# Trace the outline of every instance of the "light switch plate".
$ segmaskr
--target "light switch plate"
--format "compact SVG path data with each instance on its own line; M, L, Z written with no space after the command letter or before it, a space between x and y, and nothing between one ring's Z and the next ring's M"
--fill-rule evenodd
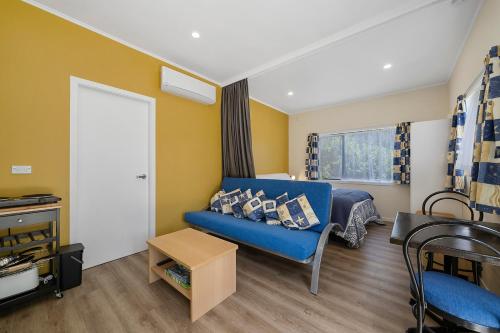
M11 172L13 174L31 174L32 172L32 167L30 166L26 166L12 165Z

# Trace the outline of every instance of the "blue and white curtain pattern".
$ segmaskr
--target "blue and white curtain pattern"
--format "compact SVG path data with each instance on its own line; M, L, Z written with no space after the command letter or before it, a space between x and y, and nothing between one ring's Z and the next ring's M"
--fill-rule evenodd
M394 146L393 157L393 179L395 183L400 184L410 184L410 122L404 122L396 125L396 130Z
M485 70L482 81L476 125L476 134L474 148L470 197L470 206L479 211L500 215L500 69L499 46L493 46L485 60Z
M319 133L312 133L308 135L307 142L306 154L307 154L305 175L307 179L312 180L317 180L319 177L319 170L318 172L319 166Z
M445 189L463 192L465 191L465 183L464 170L457 168L456 164L457 158L460 153L462 142L464 135L465 122L466 118L465 107L464 109L465 103L464 96L460 95L457 99L457 103L452 116L447 158L447 173L445 183Z

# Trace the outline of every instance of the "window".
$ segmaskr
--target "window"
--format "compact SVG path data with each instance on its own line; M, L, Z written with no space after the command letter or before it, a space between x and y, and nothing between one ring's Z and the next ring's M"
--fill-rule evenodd
M476 121L479 102L479 97L482 79L482 75L472 84L465 97L465 111L466 113L463 137L459 152L457 156L456 167L458 169L464 170L465 175L470 176L472 165L473 153L475 134Z
M378 182L392 182L392 154L394 145L395 127L386 128L334 134L322 135L319 140L319 170L321 179L336 180L348 180Z

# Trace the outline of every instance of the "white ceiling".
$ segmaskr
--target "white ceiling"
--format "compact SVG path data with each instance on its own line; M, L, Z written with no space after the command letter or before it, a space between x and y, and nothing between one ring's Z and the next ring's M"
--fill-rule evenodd
M476 0L259 0L246 1L224 0L140 0L25 0L31 3L188 70L219 84L224 85L249 76L251 97L289 113L293 113L362 98L439 83L447 81L477 11L482 1ZM394 64L392 69L385 71L381 67L388 62ZM194 40L190 34L197 30L202 37ZM289 90L294 91L294 96L286 96Z

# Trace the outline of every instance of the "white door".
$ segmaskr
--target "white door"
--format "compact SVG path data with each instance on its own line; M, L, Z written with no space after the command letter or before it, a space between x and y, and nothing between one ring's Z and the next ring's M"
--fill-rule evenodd
M145 250L150 231L152 198L150 194L153 167L151 134L154 109L154 99L72 77L71 92L71 202L70 223L71 243L84 243L84 269Z

